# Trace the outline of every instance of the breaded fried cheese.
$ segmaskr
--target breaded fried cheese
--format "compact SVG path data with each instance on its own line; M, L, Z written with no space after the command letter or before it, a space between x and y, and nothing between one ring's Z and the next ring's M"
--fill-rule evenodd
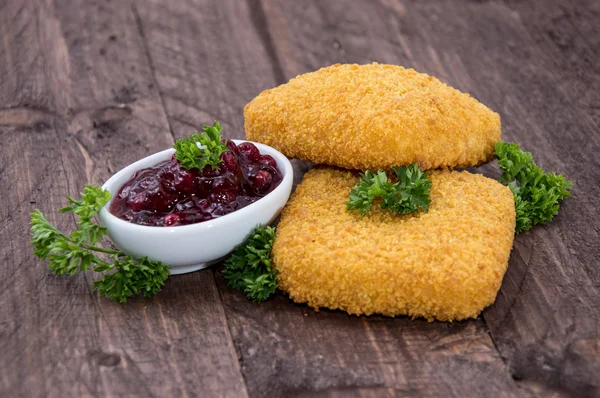
M345 206L350 189L359 180L355 173L329 168L316 168L307 173L283 212L272 251L274 263L278 271L278 285L296 302L319 308L341 309L351 314L405 315L433 320L448 321L473 318L494 301L507 267L515 229L515 213L512 193L508 187L481 175L454 171L433 171L429 177L432 181L430 210L412 215L395 215L375 205L365 217L352 213Z
M501 130L500 116L470 96L450 87L431 76L398 66L373 63L368 65L333 65L314 72L301 75L280 86L263 92L250 102L244 109L246 137L250 140L267 144L279 150L289 157L351 169L389 169L394 166L418 163L423 169L464 167L482 164L493 159L494 143L500 140Z

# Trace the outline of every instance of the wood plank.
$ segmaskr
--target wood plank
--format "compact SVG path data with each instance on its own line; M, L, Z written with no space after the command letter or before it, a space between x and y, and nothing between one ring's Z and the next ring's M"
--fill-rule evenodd
M246 392L212 272L208 271L171 278L161 295L148 299L134 299L125 306L98 297L91 289L91 273L72 278L54 278L32 255L28 244L29 214L36 206L63 229L73 228L73 219L57 214L67 194L76 195L86 183L100 183L115 171L134 160L169 146L173 141L144 43L143 31L129 2L30 2L8 1L0 4L0 137L1 141L0 188L8 205L0 208L0 255L3 265L0 269L0 353L0 396L195 396L200 390L203 396L245 396Z
M4 266L0 268L0 396L159 395L246 395L229 333L233 336L250 395L347 396L509 395L517 394L593 396L597 394L600 350L598 304L598 189L598 69L593 60L598 51L598 4L591 1L522 3L493 1L468 3L397 1L363 2L190 2L140 2L132 9L128 2L69 4L6 1L0 5L0 133L0 187L9 205L0 209L0 255ZM414 66L471 93L502 114L505 136L532 150L543 167L568 174L577 184L556 222L519 236L505 281L496 304L487 310L483 319L449 325L399 319L349 317L336 311L315 313L280 296L262 306L249 303L237 292L230 291L217 271L218 292L210 270L172 279L161 296L120 306L98 298L89 291L89 276L72 279L50 277L20 236L28 235L28 212L38 206L63 228L71 228L72 220L57 215L66 193L76 194L86 182L98 183L129 161L127 155L141 157L171 144L170 124L177 137L214 118L224 122L228 136L241 137L243 122L240 109L257 93L295 75L335 62L365 62L373 60ZM517 390L493 344L498 348L522 392ZM498 172L494 166L485 166L483 172L494 177ZM306 166L296 162L299 177Z
M546 395L550 391L578 396L592 396L600 393L600 337L598 333L600 322L600 271L597 266L600 255L598 227L600 220L597 201L600 164L596 154L600 146L600 137L597 133L600 119L594 106L599 100L600 79L597 66L590 60L599 50L597 18L599 6L592 2L577 2L580 8L565 2L556 1L534 4L500 3L471 4L460 9L461 18L454 17L455 9L449 4L429 5L413 4L411 16L424 32L436 32L428 41L432 48L448 49L439 56L449 65L451 84L470 92L501 113L504 127L504 140L515 140L532 153L543 168L564 174L574 181L573 197L565 202L559 215L553 223L517 236L509 268L495 305L483 313L491 335L520 387L534 394ZM496 176L495 165L484 169Z
M275 83L271 66L251 19L250 11L246 2L230 1L196 1L192 0L169 2L155 0L138 2L137 7L141 25L145 33L157 81L174 134L178 137L186 135L203 124L217 120L224 125L223 133L228 137L244 138L242 108L257 90L265 89Z
M482 320L477 320L452 324L430 323L420 320L352 317L339 312L323 311L316 313L304 306L295 305L282 295L262 305L251 304L239 293L228 288L218 272L217 277L230 322L230 329L242 361L242 370L251 396L466 396L490 394L494 396L514 396L519 392L495 347ZM270 56L274 68L281 68L286 79L334 62L364 62L371 59L392 63L417 64L429 62L430 52L419 53L416 47L402 42L406 39L394 29L398 26L386 16L402 16L403 8L389 10L371 6L365 2L266 2L253 2L255 19L261 22L261 29L268 31L269 37L262 36L265 49L273 46ZM394 39L389 38L389 31L394 31ZM262 87L255 88L257 94Z
M281 79L278 65L271 62L272 56L269 46L264 46L260 38L264 36L265 26L256 2L222 1L187 1L167 2L154 0L138 2L140 22L145 32L155 71L156 78L165 106L168 119L176 138L186 136L204 124L217 120L224 126L223 135L229 138L244 138L243 111L245 104L259 92L279 83ZM296 160L292 162L298 180L307 169L307 164Z
M491 1L462 3L442 2L397 2L381 0L376 4L360 7L351 2L318 2L297 4L264 2L268 24L287 77L336 62L386 62L409 66L434 75L483 101L502 115L505 140L515 140L534 153L541 166L565 174L575 181L574 197L567 200L555 222L518 236L505 280L495 305L484 312L484 318L512 375L524 392L543 395L557 394L594 395L600 391L598 380L600 362L599 313L598 226L599 222L597 201L600 177L597 154L599 141L597 104L599 75L592 55L598 53L598 3L581 1L573 5L563 2L523 3ZM488 176L498 176L497 166L489 165L481 169Z
M542 4L509 4L499 7L514 16L506 19L508 29L504 37L515 44L520 37L530 37L535 44L529 54L525 53L527 68L514 61L517 57L499 56L497 70L502 74L501 81L520 82L506 87L520 111L519 120L510 121L508 138L516 140L532 150L541 164L548 169L564 173L574 181L573 197L566 201L556 222L524 234L517 240L506 282L497 303L485 316L495 341L520 384L535 394L540 393L540 384L575 396L600 396L600 270L598 266L600 255L599 241L600 209L597 198L600 193L600 161L597 156L600 145L600 114L596 106L600 101L600 70L593 60L600 50L600 28L597 24L600 8L597 2L565 2L555 1ZM492 37L482 36L482 47L491 44Z
M404 317L394 319L376 316L366 317L350 316L342 312L322 310L318 313L302 305L295 305L283 293L263 304L250 303L241 293L228 288L220 273L216 274L230 324L231 332L241 359L242 369L250 396L362 396L385 397L408 396L422 397L447 396L516 396L515 387L481 320L452 323L429 323L423 320L414 320Z

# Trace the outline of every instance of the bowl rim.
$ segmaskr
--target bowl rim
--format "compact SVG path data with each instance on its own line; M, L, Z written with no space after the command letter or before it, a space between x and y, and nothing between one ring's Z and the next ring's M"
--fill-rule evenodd
M220 217L193 224L173 226L148 226L136 224L122 219L112 214L108 209L113 199L113 195L111 192L111 198L101 209L99 213L103 226L107 228L111 228L107 225L110 221L112 228L116 227L126 229L133 233L138 232L168 233L189 232L206 229L217 228L236 221L233 219L246 217L250 213L259 206L264 205L263 199L279 194L285 194L286 186L293 182L293 166L287 157L274 148L267 145L247 140L231 139L237 145L244 142L248 142L256 145L261 154L267 154L273 156L278 163L280 160L283 166L281 170L283 177L279 185L272 191L263 197L243 208ZM102 184L102 189L107 190L107 186L114 184L114 180L116 180L125 174L133 175L133 173L145 167L150 167L139 165L151 157L175 153L175 148L169 148L152 154L138 160L126 166L114 174ZM103 218L109 222L103 222Z

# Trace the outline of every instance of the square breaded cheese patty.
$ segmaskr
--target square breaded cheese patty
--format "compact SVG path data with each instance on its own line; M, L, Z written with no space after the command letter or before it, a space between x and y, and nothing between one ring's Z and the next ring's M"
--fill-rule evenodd
M513 196L508 187L481 175L454 171L433 171L429 177L432 181L430 210L412 215L395 215L375 204L367 215L361 216L347 210L345 205L351 188L360 179L356 173L330 168L318 167L308 172L283 211L273 248L273 259L278 272L279 287L295 301L316 308L340 309L352 314L404 315L449 321L475 317L494 301L507 267L515 230L515 214Z

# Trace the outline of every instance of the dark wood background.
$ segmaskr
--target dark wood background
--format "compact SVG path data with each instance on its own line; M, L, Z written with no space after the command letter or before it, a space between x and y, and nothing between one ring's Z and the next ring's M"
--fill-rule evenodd
M255 397L310 396L326 397L465 396L600 397L600 61L600 1L531 1L271 0L83 1L67 0L0 0L0 304L0 397L145 396ZM60 228L72 229L74 220L57 212L67 194L76 195L88 183L98 184L130 162L165 148L204 123L220 120L228 136L243 138L243 106L256 95L299 74L333 63L365 63L375 61L414 67L471 94L501 114L504 139L514 141L533 152L541 167L564 174L574 181L573 196L565 202L556 221L517 236L507 272L496 302L476 320L448 324L403 318L357 317L334 311L315 312L280 295L258 306L227 287L218 268L172 277L160 295L119 305L91 292L91 272L72 278L55 278L32 255L29 241L29 212L38 207ZM485 174L498 176L496 165L484 166ZM298 178L307 167L297 161Z

